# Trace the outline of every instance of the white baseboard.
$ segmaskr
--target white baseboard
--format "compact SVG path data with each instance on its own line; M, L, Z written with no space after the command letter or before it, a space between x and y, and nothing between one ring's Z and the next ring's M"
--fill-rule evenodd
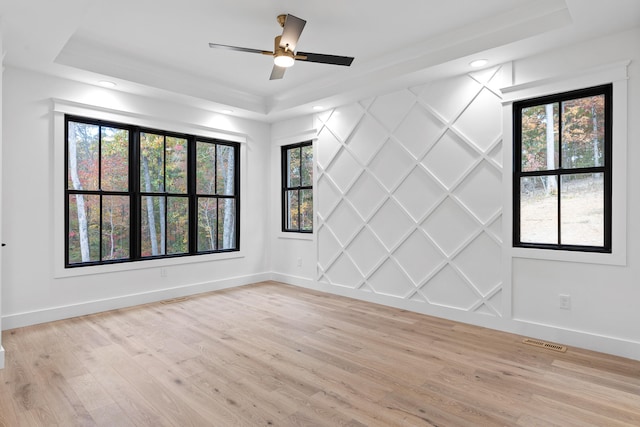
M5 365L5 352L4 348L0 345L0 369L3 369Z
M469 324L500 330L504 329L504 319L502 318L476 314L456 309L407 300L387 295L370 292L366 292L347 287L319 282L309 279L275 273L273 273L273 279L281 282L319 291L382 305L415 312L426 315Z
M619 338L595 334L586 331L572 330L551 325L546 325L513 318L509 319L476 314L456 309L414 302L390 296L372 293L345 287L318 282L314 280L277 273L272 273L273 280L310 289L407 310L427 315L488 328L501 331L552 342L572 347L595 351L640 361L640 342L631 341Z
M318 289L314 280L298 276L296 276L275 272L271 272L271 280L277 281L283 283L311 289L319 290Z
M513 328L507 332L509 332L557 343L571 347L571 346L619 356L640 361L640 344L639 342L582 331L562 328L556 326L537 323L519 319L512 319Z
M133 294L63 306L54 307L27 312L6 315L2 317L2 328L5 330L64 319L143 304L174 298L246 285L271 279L271 273L256 274L206 282L191 284L141 293Z

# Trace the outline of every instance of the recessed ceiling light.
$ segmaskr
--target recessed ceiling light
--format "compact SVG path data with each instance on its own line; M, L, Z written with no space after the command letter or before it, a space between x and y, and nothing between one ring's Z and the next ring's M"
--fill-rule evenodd
M484 66L488 63L488 60L484 59L478 59L473 61L468 64L472 67L476 68Z
M234 110L230 109L224 109L220 111L224 114L230 114L234 113Z
M316 105L311 108L315 111L320 111L324 109L324 107L320 105Z
M111 88L116 87L117 85L115 82L106 80L102 80L98 82L99 85L104 87Z

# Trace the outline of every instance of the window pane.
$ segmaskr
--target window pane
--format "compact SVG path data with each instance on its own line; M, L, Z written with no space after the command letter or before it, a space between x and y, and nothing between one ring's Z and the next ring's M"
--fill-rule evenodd
M102 260L107 260L128 259L130 255L129 253L130 207L129 196L104 196L102 200Z
M202 252L211 251L216 249L216 237L217 215L217 198L207 198L203 197L198 199L198 231L197 244L198 252Z
M160 255L164 255L165 241L165 226L166 222L165 215L165 197L151 196L143 196L141 199L141 256L144 257Z
M217 145L217 195L234 195L234 171L235 167L234 152L234 148L226 145Z
M564 169L590 167L598 167L604 165L604 139L605 119L604 108L605 100L603 95L570 100L562 103L563 112L562 129L562 165Z
M558 244L557 236L558 232L557 226L558 222L557 213L557 196L556 177L531 177L521 178L520 229L520 241L523 243L535 243Z
M68 122L68 172L67 170L68 179L67 184L69 189L80 190L98 190L99 159L99 126L73 122Z
M313 203L312 192L311 188L306 190L300 190L300 229L303 231L312 231L313 227Z
M301 151L299 147L287 150L286 154L287 160L287 187L295 187L300 186L300 153Z
M299 199L298 201L299 191L297 190L291 190L286 192L286 213L286 229L291 230L299 230L298 214L299 212Z
M313 146L309 145L302 147L301 172L301 186L313 186Z
M561 243L571 245L604 246L604 179L602 174L595 174L566 175L561 177Z
M167 137L165 150L166 160L166 192L175 194L187 193L187 140L182 138Z
M167 254L174 254L187 253L189 250L188 227L189 212L188 197L169 197L167 203Z
M108 127L102 127L101 160L101 189L105 191L128 191L129 147L129 132L126 130Z
M140 189L144 192L164 192L164 136L146 133L140 133Z
M69 195L69 218L68 253L69 263L72 264L95 261L99 261L100 239L100 196L94 195Z
M555 169L558 167L559 151L558 143L559 137L558 112L559 106L557 102L552 104L541 105L523 108L521 114L521 119L522 129L521 133L522 141L522 171L538 171Z
M216 146L215 144L198 141L196 145L196 155L197 159L196 168L196 190L198 194L209 195L215 194L215 164Z
M235 199L222 198L224 199L218 199L219 218L218 229L218 249L232 249L236 248L235 229L236 222L235 213Z

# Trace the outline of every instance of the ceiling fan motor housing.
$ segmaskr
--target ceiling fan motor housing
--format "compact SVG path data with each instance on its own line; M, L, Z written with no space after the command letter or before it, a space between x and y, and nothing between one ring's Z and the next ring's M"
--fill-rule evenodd
M281 35L275 37L274 48L274 63L276 66L283 67L287 68L292 66L295 61L295 56L293 51L289 50L289 46L288 44L284 47L280 47Z

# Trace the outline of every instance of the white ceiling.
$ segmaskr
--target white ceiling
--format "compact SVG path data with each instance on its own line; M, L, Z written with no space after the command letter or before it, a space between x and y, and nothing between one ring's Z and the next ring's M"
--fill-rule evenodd
M213 110L232 109L236 115L262 120L271 121L306 112L315 104L330 106L356 99L374 90L386 90L425 76L466 72L471 58L484 57L493 64L523 57L556 47L640 26L640 0L396 0L388 2L365 0L335 0L311 1L289 0L137 0L0 0L0 17L6 65L36 70L92 84L105 77L118 83L117 89L189 103ZM306 20L307 24L298 43L298 49L318 53L352 56L356 58L351 68L297 61L282 80L269 81L273 61L267 56L208 48L210 42L272 51L274 37L282 33L275 16L287 12Z

